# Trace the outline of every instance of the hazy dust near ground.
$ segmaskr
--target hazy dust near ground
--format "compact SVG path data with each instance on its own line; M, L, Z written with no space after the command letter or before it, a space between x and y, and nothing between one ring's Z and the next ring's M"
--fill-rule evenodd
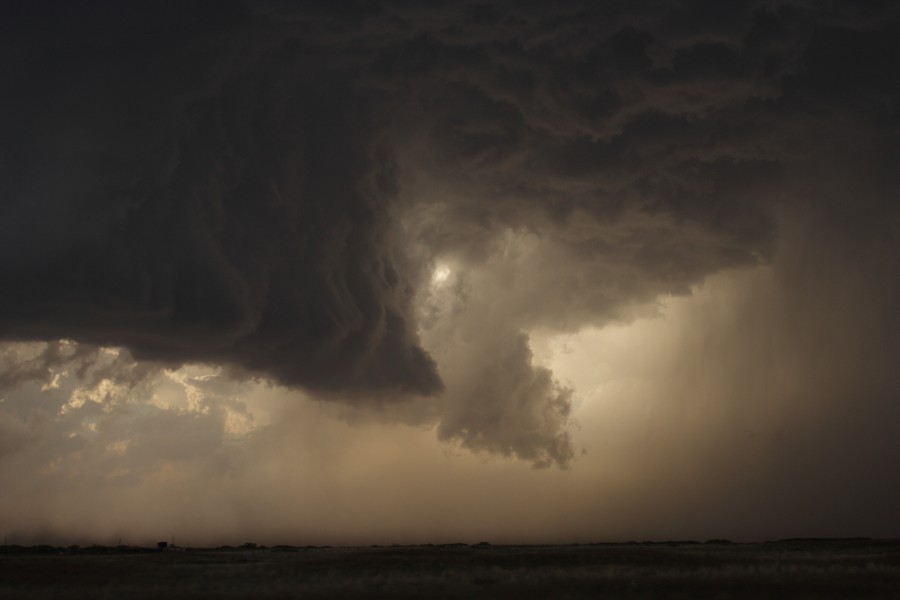
M38 598L419 598L806 598L896 598L900 590L900 543L866 542L799 542L768 544L639 544L556 546L437 546L349 548L292 548L217 550L193 550L174 552L116 552L112 548L72 551L45 548L43 553L7 547L0 553L0 596L8 600Z

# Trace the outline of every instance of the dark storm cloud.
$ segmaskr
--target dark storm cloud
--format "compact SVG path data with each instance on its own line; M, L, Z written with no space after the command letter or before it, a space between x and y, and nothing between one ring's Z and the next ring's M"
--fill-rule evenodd
M276 23L264 28L242 4L184 4L180 8L34 5L6 8L8 73L4 83L3 156L3 270L2 331L7 338L71 338L92 343L126 345L139 357L168 361L203 360L229 362L287 383L328 390L403 389L428 393L439 387L431 361L418 347L407 314L411 291L390 246L388 215L394 190L392 157L381 147L368 97L352 88L353 74L328 65L301 45L274 49L279 33Z
M537 326L565 330L629 319L662 294L685 294L708 274L770 260L778 245L777 213L810 177L834 177L847 154L872 156L876 180L860 211L830 197L809 210L851 215L846 226L863 236L874 223L896 218L885 191L896 185L899 11L893 3L695 2L653 3L503 2L433 5L405 2L266 2L114 3L35 3L4 7L0 135L0 332L6 339L59 339L127 346L136 357L172 363L199 361L223 363L294 386L355 397L392 391L437 392L445 379L440 434L475 448L564 465L574 453L567 434L570 398L547 370L533 366L526 333ZM454 265L452 280L473 286L429 290L429 271L442 261ZM444 307L421 320L435 302Z
M417 69L426 63L447 76L426 78L414 89L408 153L401 162L417 170L409 230L420 236L419 247L463 272L489 264L491 276L478 276L453 310L466 353L484 357L482 381L493 381L491 392L471 394L493 401L466 412L472 422L444 418L441 432L482 450L501 438L489 414L492 407L522 405L523 411L499 410L507 419L568 402L565 396L547 392L533 396L489 374L516 353L497 351L494 339L519 340L512 332L541 327L565 331L634 318L641 306L664 294L684 294L711 273L768 262L780 246L777 218L784 206L802 205L810 214L835 213L848 239L868 237L877 221L888 252L896 253L896 212L889 199L896 191L897 36L897 9L888 5L859 13L854 6L837 4L816 9L792 4L717 3L713 6L673 3L668 10L590 8L570 2L540 15L518 5L504 6L494 39L474 29L458 28L447 12L430 21L431 36L417 39ZM520 354L518 383L539 377L528 355ZM853 199L821 191L849 181L858 184ZM567 420L559 417L534 430L546 435L566 430ZM450 395L469 380L444 369ZM551 449L550 443L533 441L529 449ZM524 242L508 242L508 231L516 231ZM444 350L438 364L454 363Z

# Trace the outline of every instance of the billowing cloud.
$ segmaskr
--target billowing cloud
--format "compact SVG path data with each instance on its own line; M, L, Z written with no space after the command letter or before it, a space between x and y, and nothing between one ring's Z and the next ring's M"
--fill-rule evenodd
M438 436L477 451L516 457L539 466L568 466L580 449L574 438L573 389L537 361L530 343L536 331L570 334L657 314L659 298L690 295L707 277L840 247L843 259L864 269L872 255L853 255L859 240L876 239L885 254L897 254L898 56L898 12L891 4L768 2L628 4L485 2L421 6L401 0L356 4L233 0L158 7L149 3L33 4L3 8L2 114L0 124L0 335L6 340L48 340L35 357L10 359L2 377L10 386L49 385L63 361L55 352L75 352L91 365L102 348L121 348L150 374L198 363L222 366L221 377L256 377L395 420L434 424ZM838 233L792 238L791 218ZM3 424L16 448L27 438L24 420ZM894 303L894 288L868 285L873 302ZM798 288L784 283L785 305L809 300ZM58 349L59 339L75 340L77 349Z
M152 12L149 5L105 11L96 6L18 15L8 51L19 58L6 83L9 110L4 118L3 267L2 331L7 338L69 338L90 343L124 345L140 358L174 362L205 360L227 363L289 383L327 391L404 390L427 393L440 387L431 362L416 344L415 324L408 321L411 288L392 249L389 218L394 190L393 161L379 140L370 101L352 86L352 75L298 47L282 47L243 6L188 4L170 14Z

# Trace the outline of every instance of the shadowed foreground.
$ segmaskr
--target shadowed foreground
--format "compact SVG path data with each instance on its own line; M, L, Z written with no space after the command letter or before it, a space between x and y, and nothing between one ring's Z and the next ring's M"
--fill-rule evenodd
M311 598L416 597L459 598L823 598L900 598L900 542L850 541L791 541L761 544L614 544L566 546L514 546L466 545L352 548L252 548L155 552L132 548L67 549L0 547L0 596L9 600L39 598Z

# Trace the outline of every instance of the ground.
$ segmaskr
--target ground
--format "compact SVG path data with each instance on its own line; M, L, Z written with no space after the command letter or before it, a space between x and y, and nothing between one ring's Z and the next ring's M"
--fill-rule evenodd
M590 544L565 546L443 545L348 548L254 547L162 551L134 548L104 548L0 547L0 596L6 600L41 598L396 598L624 598L809 599L832 598L900 598L900 542L861 540L797 540L763 544L693 543Z

